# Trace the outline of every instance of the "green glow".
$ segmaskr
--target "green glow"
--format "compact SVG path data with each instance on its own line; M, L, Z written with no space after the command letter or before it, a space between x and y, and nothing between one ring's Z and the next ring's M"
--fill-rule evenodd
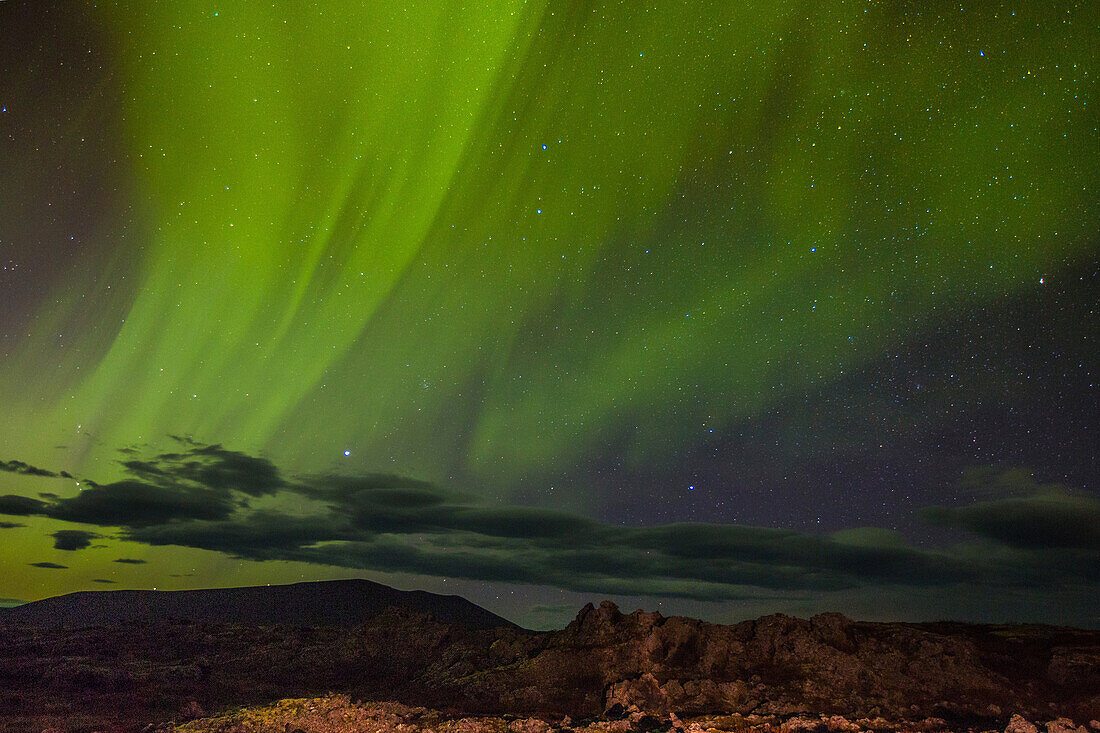
M643 11L631 4L328 2L269 7L250 3L103 3L102 18L120 49L124 127L133 171L135 228L89 285L87 272L64 280L42 308L34 332L0 368L4 395L15 416L0 436L13 454L34 461L63 441L73 471L121 446L178 432L270 453L303 470L319 470L349 448L356 465L506 493L515 478L569 467L601 444L621 445L628 463L671 454L706 427L720 429L769 409L786 396L852 372L959 302L1021 291L1087 256L1096 216L1095 79L1084 65L1093 28L1071 4L1006 11L992 6L912 15L889 3L659 3ZM124 271L132 280L112 284L132 296L120 309L107 285ZM120 316L80 330L89 313L112 316Z

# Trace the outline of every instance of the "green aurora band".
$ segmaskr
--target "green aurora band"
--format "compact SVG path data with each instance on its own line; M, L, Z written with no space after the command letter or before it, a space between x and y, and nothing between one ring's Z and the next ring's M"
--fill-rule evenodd
M195 1L186 3L102 2L91 12L112 49L122 154L130 168L125 219L88 260L62 270L36 304L31 325L0 364L0 393L12 416L0 428L5 454L106 478L115 448L180 433L278 457L281 464L310 472L341 461L508 497L516 481L552 477L602 451L617 450L627 466L668 459L685 446L868 364L950 309L1033 289L1039 280L1093 257L1097 216L1093 52L1096 8L1074 3L932 5L901 2L389 2L248 3ZM591 499L579 487L561 500L582 510Z

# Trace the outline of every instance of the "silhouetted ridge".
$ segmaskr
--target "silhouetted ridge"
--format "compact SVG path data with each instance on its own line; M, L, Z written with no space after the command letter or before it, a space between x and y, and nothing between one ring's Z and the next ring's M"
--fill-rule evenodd
M0 609L0 620L39 626L108 626L128 622L152 622L175 619L256 625L353 626L368 620L391 607L432 615L439 621L477 629L518 626L458 596L436 594L423 591L402 591L370 581L353 579L265 586L175 591L132 590L86 591L45 599L8 609Z

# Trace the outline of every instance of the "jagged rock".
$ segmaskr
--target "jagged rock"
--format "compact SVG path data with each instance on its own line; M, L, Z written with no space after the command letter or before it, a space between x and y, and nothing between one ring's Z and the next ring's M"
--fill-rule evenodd
M861 730L860 725L847 719L843 716L839 715L830 716L826 721L826 725L829 731L841 733L855 733Z
M665 715L670 712L669 701L669 696L662 688L654 675L649 671L635 679L625 680L614 684L608 689L605 709L610 711L615 705L620 705L624 711L631 706L638 710L644 710L657 715Z
M1047 733L1076 733L1077 727L1073 720L1063 717L1059 717L1046 723Z
M783 722L780 727L780 733L811 733L823 727L823 722L819 719L800 716L795 716Z
M1038 733L1038 727L1019 714L1014 714L1006 727L1004 733Z

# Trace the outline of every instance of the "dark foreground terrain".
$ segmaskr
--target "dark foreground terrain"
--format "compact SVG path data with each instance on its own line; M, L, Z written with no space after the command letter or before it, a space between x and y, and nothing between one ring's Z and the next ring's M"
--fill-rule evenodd
M560 718L501 716L454 716L421 707L411 707L395 703L353 703L346 696L331 695L321 698L287 699L272 705L243 709L179 724L171 723L151 727L151 733L259 733L263 731L302 733L551 733L865 733L869 731L888 731L892 733L948 733L947 723L939 718L893 724L881 718L850 720L843 716L794 716L783 719L776 716L746 715L703 715L682 719L674 713L659 718L635 709L628 709L601 719L575 721L568 717ZM1075 727L1072 720L1058 717L1042 726L1046 733L1095 733L1100 730L1100 722L1092 721L1086 726ZM1005 727L1005 733L1039 733L1040 727L1018 715L1014 715Z
M1016 713L1051 733L1100 733L1100 684L1100 632L1037 626L863 623L830 613L806 620L777 615L727 626L639 611L625 616L609 602L597 608L588 605L564 631L536 633L509 626L482 628L459 617L446 621L410 607L391 607L353 625L231 624L181 618L165 622L129 621L97 626L32 625L7 618L0 622L0 731L142 731L191 720L181 731L393 731L397 733L540 733L568 729L583 733L772 731L1006 730L1035 733ZM352 700L386 701L361 706Z

